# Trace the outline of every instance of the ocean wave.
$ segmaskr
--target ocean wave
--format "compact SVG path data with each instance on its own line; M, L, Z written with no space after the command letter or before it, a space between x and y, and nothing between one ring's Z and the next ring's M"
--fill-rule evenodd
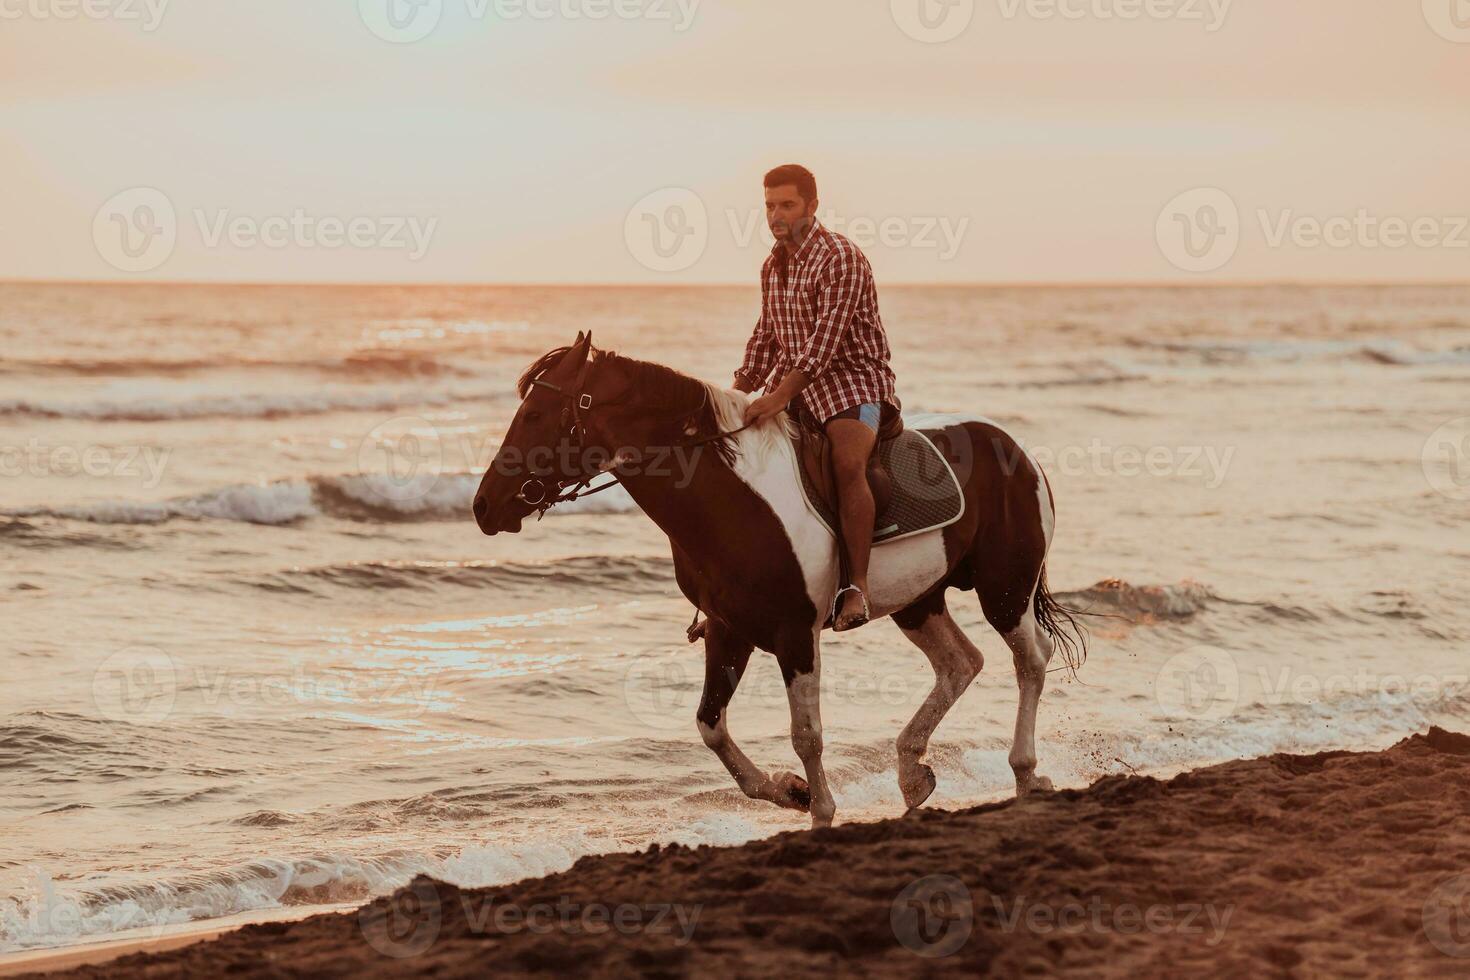
M1085 590L1059 593L1057 598L1068 606L1090 613L1116 616L1135 622L1148 622L1162 620L1188 620L1220 598L1205 586L1194 582L1185 582L1174 585L1154 585L1136 586L1120 580L1113 579L1100 582Z
M1165 340L1134 338L1125 342L1134 347L1167 352L1209 365L1246 364L1264 362L1289 363L1304 361L1343 360L1398 366L1470 364L1470 347L1463 346L1444 350L1426 350L1413 348L1399 340L1389 339L1362 340L1312 339L1198 340Z
M214 371L242 371L315 373L331 377L412 379L453 376L468 377L477 373L466 366L448 363L431 352L402 349L375 349L354 352L337 357L302 360L287 360L222 356L211 358L99 358L65 357L28 359L10 359L0 365L0 375L23 376L150 377L179 377Z
M672 562L669 558L617 555L590 555L535 562L466 561L383 561L344 563L306 568L295 568L243 581L253 587L276 593L321 594L343 589L355 592L379 590L436 590L449 587L483 590L492 586L502 588L524 587L533 590L626 587L643 591L649 584L666 584L673 576Z
M1094 733L1093 738L1106 743L1090 752L1094 765L1089 771L1098 775L1131 771L1173 772L1225 760L1285 753L1305 753L1344 748L1381 749L1411 734L1439 724L1461 729L1470 717L1470 691L1459 685L1448 685L1427 695L1410 690L1347 691L1309 701L1288 700L1281 704L1256 698L1237 706L1226 718L1216 722L1170 719L1170 725L1144 725L1139 732Z
M97 888L59 883L41 871L34 871L27 895L0 899L0 952L55 947L130 930L152 930L156 936L168 928L194 921L276 909L357 903L399 889L421 874L467 888L489 887L565 871L582 856L634 850L633 842L575 831L515 844L482 844L430 853L361 857L334 853L294 859L265 859L225 870L180 875L166 880ZM655 843L727 846L743 843L770 832L732 815L713 818L692 820L655 838Z
M35 538L48 534L29 522L39 518L55 518L107 525L157 525L177 520L220 520L262 525L283 526L322 516L367 523L388 523L454 520L471 520L471 503L482 476L478 474L447 474L406 485L387 476L370 474L315 477L262 484L240 485L198 495L153 502L109 501L56 506L34 506L1 510L0 517L12 519L0 525L0 537ZM548 513L552 516L575 514L610 514L634 512L638 506L621 486L601 494L563 504Z
M13 542L31 548L91 547L113 550L133 550L144 545L135 535L116 535L77 530L73 528L45 528L26 520L0 518L0 543Z
M25 398L0 399L0 415L103 421L139 421L150 422L215 418L276 418L360 411L399 411L411 408L434 407L471 402L493 401L502 396L485 385L464 385L430 390L319 390L291 393L267 393L219 395L185 399L142 398L138 399L101 399L84 402L63 402Z

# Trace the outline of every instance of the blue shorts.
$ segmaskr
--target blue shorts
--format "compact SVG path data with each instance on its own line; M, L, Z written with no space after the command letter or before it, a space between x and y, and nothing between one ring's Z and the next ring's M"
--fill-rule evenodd
M827 422L839 419L860 421L875 432L879 431L882 414L882 405L873 403L865 403L839 413L829 418Z

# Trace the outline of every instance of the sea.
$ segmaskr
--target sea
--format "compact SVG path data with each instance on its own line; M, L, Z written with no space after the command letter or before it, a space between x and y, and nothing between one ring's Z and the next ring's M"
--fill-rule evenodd
M758 311L751 287L346 286L0 283L0 953L61 947L225 917L361 903L425 874L470 887L562 871L582 856L670 843L729 845L809 825L805 815L744 799L694 728L703 654L684 640L693 610L676 589L667 540L619 488L558 509L514 535L482 536L471 517L471 497L517 406L514 379L537 356L591 329L596 345L728 384ZM1038 720L1039 770L1064 788L1119 774L1167 775L1214 761L1272 753L1384 747L1433 724L1470 731L1470 286L1266 285L1201 287L885 287L880 295L905 411L982 415L1003 424L1046 468L1059 514L1047 572L1054 592L1085 615L1090 651L1081 670L1050 673ZM823 641L824 750L841 821L901 816L893 741L933 683L926 659L887 621ZM930 750L939 808L1006 799L1017 689L1010 657L970 594L951 593L951 609L988 658L984 671L938 730ZM796 770L784 690L773 657L758 655L731 707L730 733L768 771Z

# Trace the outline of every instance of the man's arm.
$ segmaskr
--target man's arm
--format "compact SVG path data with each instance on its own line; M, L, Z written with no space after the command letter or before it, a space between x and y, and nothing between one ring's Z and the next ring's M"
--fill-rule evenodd
M766 323L763 316L758 322L747 344L744 359L735 376L735 389L748 393L752 392L764 385L774 365L777 351L777 344L774 332Z

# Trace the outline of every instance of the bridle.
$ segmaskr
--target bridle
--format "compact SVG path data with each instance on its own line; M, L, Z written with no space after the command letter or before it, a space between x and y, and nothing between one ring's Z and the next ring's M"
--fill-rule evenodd
M562 399L561 428L570 439L575 452L580 456L587 433L587 418L593 410L626 403L626 399L619 398L597 403L587 389L594 369L590 352L570 390L540 377L530 380L526 398L536 386L552 391ZM599 473L577 478L558 479L552 476L553 483L534 475L524 482L514 497L538 511L538 522L554 506L604 491L621 483L614 467L606 471L613 478L608 482L591 488L591 482ZM748 423L736 429L682 444L677 449L693 449L736 435L749 429L753 423ZM703 403L697 411L702 411L708 400L708 392Z

